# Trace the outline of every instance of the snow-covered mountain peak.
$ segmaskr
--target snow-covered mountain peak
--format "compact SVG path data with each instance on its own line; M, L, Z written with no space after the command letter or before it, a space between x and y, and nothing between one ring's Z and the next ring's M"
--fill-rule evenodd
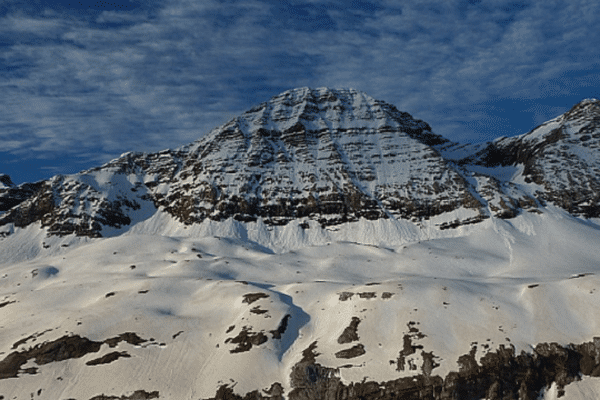
M433 210L438 214L447 209L457 208L462 201L445 200L443 205L437 204L436 195L442 191L445 184L463 193L459 198L471 198L465 184L456 173L449 168L430 145L446 142L444 138L431 132L430 125L353 89L302 88L285 92L253 108L211 132L193 144L179 149L184 159L177 175L188 193L195 192L195 199L204 199L204 205L186 203L184 213L178 212L180 220L192 223L208 218L219 220L231 217L245 221L254 221L260 217L268 224L283 225L297 218L314 218L322 225L332 225L361 218L375 219L398 215L410 218L415 216L412 211L420 208L414 201L429 201ZM179 184L176 180L170 184L167 209L181 208ZM442 179L433 187L430 183L417 187L409 182L418 178L425 169Z
M432 132L430 126L393 106L353 89L301 88L286 91L251 109L186 146L150 154L130 152L100 167L79 173L9 190L2 194L0 224L24 227L39 221L51 234L97 236L119 234L155 215L163 213L186 226L231 220L241 224L243 231L248 223L263 224L269 231L275 226L299 226L303 235L313 235L311 241L324 237L306 231L314 225L322 230L362 220L408 221L412 224L432 217L439 229L450 229L484 220L490 217L513 218L525 209L536 210L548 198L536 192L543 183L551 193L555 181L541 177L555 161L545 160L548 150L573 153L588 164L580 166L587 176L593 173L599 157L589 152L599 135L594 112L597 100L584 101L572 109L571 118L559 117L522 136L499 139L487 145L463 148L453 153L475 152L468 156L448 157L454 147L446 139ZM365 236L362 240L377 242L380 238ZM566 177L559 187L572 186ZM583 173L579 169L570 176Z
M567 112L562 117L567 120L584 119L592 119L600 117L600 100L593 98L589 98L583 100L574 106Z
M384 127L396 129L404 127L407 134L417 130L425 132L424 140L429 141L447 141L437 135L432 134L430 126L425 122L413 119L408 113L398 111L394 106L375 99L362 92L352 89L336 89L324 88L312 89L305 87L284 92L259 105L254 107L215 130L231 128L239 129L245 136L249 137L263 131L280 132L297 131L300 126L308 132L317 132L325 130L376 129ZM368 134L374 131L364 131Z
M383 125L386 120L386 114L381 105L372 98L363 93L353 90L336 90L325 88L318 89L302 88L285 92L243 114L241 118L247 123L251 131L262 129L284 131L299 123L303 125L310 130L333 129L359 127L377 127Z

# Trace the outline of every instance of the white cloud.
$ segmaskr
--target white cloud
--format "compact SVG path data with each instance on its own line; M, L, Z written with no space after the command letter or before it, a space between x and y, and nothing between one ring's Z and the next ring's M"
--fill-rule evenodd
M40 18L31 18L24 15L11 16L0 19L0 32L13 34L34 33L38 35L43 34L51 34L64 25L64 22L59 20L51 20Z

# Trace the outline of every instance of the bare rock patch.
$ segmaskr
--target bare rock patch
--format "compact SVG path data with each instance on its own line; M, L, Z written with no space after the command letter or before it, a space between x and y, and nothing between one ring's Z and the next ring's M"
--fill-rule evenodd
M352 319L349 326L345 328L343 332L340 336L337 341L340 344L344 344L359 340L359 337L357 331L358 326L361 321L358 317L352 317Z
M366 349L365 351L363 344L358 344L348 349L342 350L335 353L336 358L341 358L346 359L355 358L360 356L366 353Z
M226 339L225 343L237 344L237 347L231 350L230 349L230 353L238 353L248 351L254 346L258 346L264 343L268 340L267 336L262 332L251 332L249 327L245 326L236 337Z
M99 358L86 362L86 365L91 366L93 366L103 364L107 364L115 361L122 357L127 358L131 358L131 357L128 353L123 351L124 352L112 352L105 355Z
M270 296L269 295L264 293L258 292L260 293L249 293L244 295L243 303L251 304L256 301L263 298L267 298Z
M109 396L102 394L89 399L90 400L140 400L159 399L159 391L147 392L144 390L137 390L130 395L129 396L123 395L119 397L115 396Z

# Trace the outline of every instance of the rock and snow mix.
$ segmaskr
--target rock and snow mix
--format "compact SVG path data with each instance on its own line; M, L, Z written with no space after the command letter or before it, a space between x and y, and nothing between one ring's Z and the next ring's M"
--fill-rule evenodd
M0 174L0 189L5 189L14 186L14 185L11 179L8 175L4 174Z
M599 153L600 117L598 101L589 100L526 135L475 146L456 145L432 133L427 124L354 90L300 89L286 92L258 106L186 147L153 154L128 153L102 167L33 184L0 186L0 396L6 399L165 399L252 398L291 399L468 398L575 399L600 398L600 318L596 317L600 299Z

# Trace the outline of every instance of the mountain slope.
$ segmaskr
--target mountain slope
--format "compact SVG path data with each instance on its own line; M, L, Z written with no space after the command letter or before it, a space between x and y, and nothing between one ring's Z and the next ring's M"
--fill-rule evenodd
M33 229L19 231L0 241L0 315L2 319L0 351L0 394L8 398L37 398L99 400L101 394L123 398L198 399L237 397L307 399L377 399L394 394L399 398L438 399L493 398L538 398L539 393L570 389L582 377L598 377L600 344L597 340L600 322L595 316L600 301L598 255L600 227L580 221L553 207L541 214L525 213L511 220L491 219L469 227L462 237L416 241L389 248L341 242L275 254L249 241L224 237L177 237L130 234L78 242L76 237L36 236ZM24 261L10 261L7 250L28 240L45 245L44 253ZM516 396L524 384L530 397ZM569 400L587 397L564 397Z

